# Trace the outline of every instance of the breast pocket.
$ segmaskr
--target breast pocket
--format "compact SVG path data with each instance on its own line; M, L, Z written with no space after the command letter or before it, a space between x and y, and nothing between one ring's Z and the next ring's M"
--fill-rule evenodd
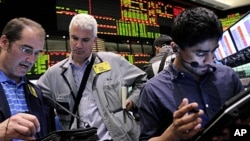
M57 103L57 107L56 110L58 114L63 115L69 115L69 112L67 111L70 111L70 96L71 98L70 94L57 94L56 99Z
M120 82L117 81L113 83L109 83L109 85L104 85L104 92L106 99L108 103L109 109L112 112L116 112L122 110L121 96L120 93L121 93L120 86Z

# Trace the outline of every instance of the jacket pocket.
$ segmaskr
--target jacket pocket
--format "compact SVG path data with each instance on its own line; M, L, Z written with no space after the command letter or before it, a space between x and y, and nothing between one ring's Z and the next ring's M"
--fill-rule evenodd
M64 115L68 115L71 114L67 111L70 111L70 102L69 104L70 100L70 94L57 94L56 97L56 103L57 101L56 106L56 110L57 114Z
M110 112L116 112L121 110L122 108L121 95L119 94L121 90L119 90L120 86L119 87L120 83L117 81L115 82L110 84L109 82L109 85L105 85L103 86L105 98L106 98Z
M132 114L127 111L123 110L115 113L114 112L114 116L119 120L116 121L119 121L121 126L121 128L123 128L127 133L131 139L137 141L140 133L140 131L138 123L137 124Z

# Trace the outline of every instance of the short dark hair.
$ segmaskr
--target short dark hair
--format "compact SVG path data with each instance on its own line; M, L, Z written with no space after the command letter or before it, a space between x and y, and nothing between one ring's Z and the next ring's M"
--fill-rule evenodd
M164 34L161 34L159 37L154 40L154 44L152 45L162 47L164 45L170 45L170 44L172 41L172 37L169 36Z
M20 40L22 37L22 33L23 29L27 27L34 28L35 28L35 31L38 32L41 37L45 38L45 31L43 27L38 23L30 19L23 17L18 17L20 18L15 18L10 20L5 26L2 32L2 35L5 35L8 39L10 43L15 42L13 41Z
M174 42L182 49L186 48L187 47L193 46L209 39L216 38L218 41L220 37L221 38L223 31L221 23L216 14L212 11L208 9L201 7L196 7L188 9L187 9L178 15L174 20L174 22L172 28L172 37Z

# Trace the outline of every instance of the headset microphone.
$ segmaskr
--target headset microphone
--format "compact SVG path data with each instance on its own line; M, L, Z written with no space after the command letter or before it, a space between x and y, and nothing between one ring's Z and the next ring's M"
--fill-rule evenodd
M183 59L184 62L189 64L193 67L195 68L199 66L198 62L192 61L194 62L188 62L184 60Z
M192 62L188 62L184 60L183 59L184 62L190 64L193 68L197 68L199 65L199 63L194 61ZM209 64L207 64L208 68L213 72L217 71L216 70L216 67Z
M211 69L212 69L212 72L215 72L216 71L216 67L209 64L206 65Z
M195 68L199 66L198 62L191 62L190 65Z

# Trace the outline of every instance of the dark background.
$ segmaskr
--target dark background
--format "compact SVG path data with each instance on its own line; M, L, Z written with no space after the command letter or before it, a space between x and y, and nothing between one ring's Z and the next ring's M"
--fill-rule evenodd
M59 31L57 25L56 4L56 0L0 0L0 31L2 31L3 27L6 23L6 22L15 17L27 17L32 19L40 23L45 29L48 34L64 34L66 31ZM117 19L120 17L120 13L116 13L117 11L117 4L119 8L119 4L120 0L92 0L91 4L92 10L91 8L92 14L96 15L101 14L105 15L112 16ZM224 11L207 7L208 8L215 11L216 14L221 18L223 18L230 14L237 13L243 14L247 12L250 8L249 6L246 6L238 8ZM172 19L157 18L160 25L159 29L161 34L170 34ZM168 3L186 8L194 6L202 6L187 0L181 0L184 2L179 1L177 2L173 0L157 0L163 2ZM63 0L57 0L59 1L63 2ZM65 24L69 24L66 21Z
M56 25L57 21L56 20L56 15L55 10L56 0L3 0L1 1L0 6L0 21L1 19L0 26L0 31L2 32L3 27L6 23L8 21L13 18L18 17L25 17L30 18L40 23L45 28L46 32L55 32L57 28Z

